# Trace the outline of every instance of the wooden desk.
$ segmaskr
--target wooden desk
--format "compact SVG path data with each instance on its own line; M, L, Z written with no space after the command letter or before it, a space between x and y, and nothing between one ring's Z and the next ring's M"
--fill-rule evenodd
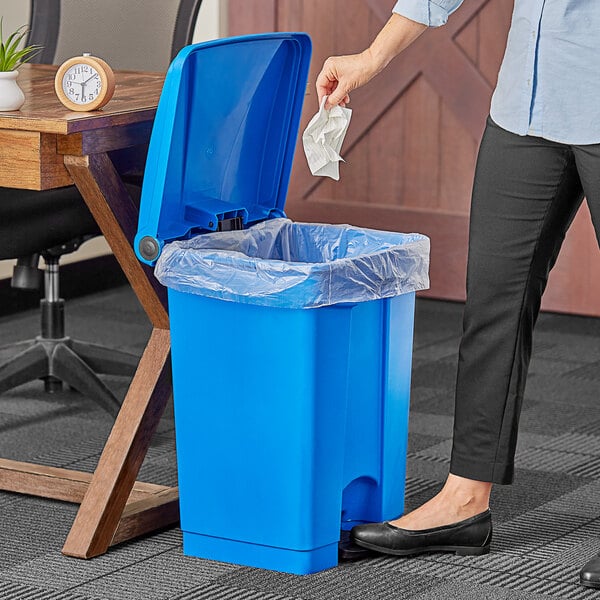
M178 489L135 481L171 391L169 325L164 288L153 278L152 270L139 263L132 248L137 225L138 211L121 180L118 170L133 171L143 169L144 153L139 151L148 143L164 75L130 72L116 73L116 94L103 110L92 113L77 113L66 110L57 100L53 86L55 66L25 65L20 68L19 82L26 96L26 102L20 111L0 113L0 186L40 190L75 184L84 198L153 325L153 330L94 474L85 473L0 459L0 489L74 502L81 505L63 548L63 554L87 559L102 554L112 545L178 522Z

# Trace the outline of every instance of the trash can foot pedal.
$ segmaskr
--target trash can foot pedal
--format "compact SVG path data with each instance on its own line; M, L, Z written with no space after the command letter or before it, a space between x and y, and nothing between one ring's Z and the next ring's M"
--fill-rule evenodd
M338 545L338 558L340 562L348 562L362 559L372 557L376 555L374 551L361 547L352 542L350 535L350 531L342 530L340 534L340 541Z

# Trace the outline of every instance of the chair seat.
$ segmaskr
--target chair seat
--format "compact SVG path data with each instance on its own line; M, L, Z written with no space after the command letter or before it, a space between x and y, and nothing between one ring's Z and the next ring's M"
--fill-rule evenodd
M75 186L41 192L36 191L0 188L0 260L40 253L48 249L79 237L100 235L99 228ZM126 185L134 200L139 199L140 191L138 187Z
M0 188L0 260L38 253L69 240L85 235L92 235L100 233L98 227L75 186L46 191L45 192Z

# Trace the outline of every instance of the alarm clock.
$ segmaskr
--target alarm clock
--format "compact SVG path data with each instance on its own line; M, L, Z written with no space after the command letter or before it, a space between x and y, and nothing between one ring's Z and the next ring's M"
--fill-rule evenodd
M55 77L55 90L58 98L64 106L73 111L91 111L101 108L112 98L115 88L115 81L114 74L110 66L103 60L85 52L82 56L73 57L65 61L59 68Z

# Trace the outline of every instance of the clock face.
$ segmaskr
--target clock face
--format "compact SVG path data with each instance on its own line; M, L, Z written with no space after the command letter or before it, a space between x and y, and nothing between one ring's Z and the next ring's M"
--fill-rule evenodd
M95 101L98 97L102 90L102 81L99 73L94 67L88 64L78 63L69 67L64 74L62 80L62 90L70 101L79 105L85 105Z
M100 109L110 101L115 90L115 76L110 66L100 58L92 56L87 53L82 56L68 59L58 68L55 77L55 92L60 102L70 110L86 112Z

